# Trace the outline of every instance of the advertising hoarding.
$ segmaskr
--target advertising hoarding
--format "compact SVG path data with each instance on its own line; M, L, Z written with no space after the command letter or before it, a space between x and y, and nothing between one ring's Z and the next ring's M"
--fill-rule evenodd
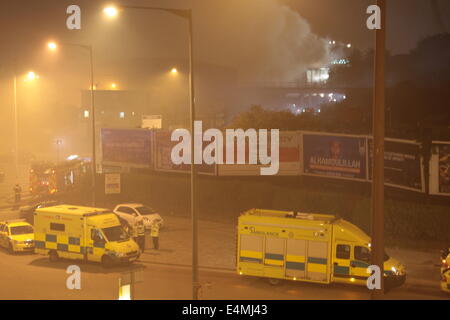
M385 140L384 167L385 185L401 188L414 191L425 192L425 189L423 181L423 167L420 152L420 144L413 141L387 138ZM369 180L372 180L372 169L373 141L370 137L369 140Z
M450 142L438 141L433 141L432 150L433 150L430 161L430 194L450 196Z
M153 133L151 130L143 129L119 129L101 128L102 164L108 166L136 167L137 168L152 168L152 141Z
M300 132L292 132L284 131L279 133L279 170L276 175L280 176L299 175L301 166L300 155ZM252 164L220 164L218 167L218 176L251 176L260 175L260 168L269 166L270 165ZM249 151L248 144L246 144L246 161L248 161L248 157ZM268 142L268 147L270 150L270 142ZM235 144L235 151L236 149L236 142Z
M316 133L303 133L302 143L303 163L303 174L336 178L356 180L367 180L367 165L366 161L367 145L365 137Z

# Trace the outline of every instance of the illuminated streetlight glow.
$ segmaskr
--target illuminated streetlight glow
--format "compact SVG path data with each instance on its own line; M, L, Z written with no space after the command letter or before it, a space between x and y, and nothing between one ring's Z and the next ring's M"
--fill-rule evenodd
M171 73L173 74L177 74L178 72L177 67L176 69L175 67L171 69Z
M116 17L118 14L118 9L114 7L110 6L111 7L105 7L103 10L104 14L111 18Z
M24 81L26 82L33 81L37 79L39 79L39 74L38 76L35 72L31 71L30 72L29 71L25 77Z
M47 45L49 49L53 51L57 49L57 44L54 42L49 42Z
M112 83L111 86L112 89L116 89L117 88L117 84L116 83Z

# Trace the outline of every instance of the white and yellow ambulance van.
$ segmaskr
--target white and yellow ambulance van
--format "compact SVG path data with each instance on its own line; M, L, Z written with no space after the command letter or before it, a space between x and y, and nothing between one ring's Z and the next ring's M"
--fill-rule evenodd
M130 238L121 225L117 216L109 210L97 208L68 205L59 205L36 209L34 215L34 230L35 252L39 254L48 255L52 262L60 258L100 262L107 267L119 263L134 262L140 255L139 246Z
M276 284L281 279L322 283L336 282L362 285L366 285L367 279L370 275L367 271L367 267L371 264L370 249L370 237L357 227L349 222L331 215L302 213L284 211L252 209L241 214L238 220L237 238L237 274L268 278L272 284ZM384 267L385 287L390 288L403 284L406 277L405 267L399 262L393 258L385 255Z

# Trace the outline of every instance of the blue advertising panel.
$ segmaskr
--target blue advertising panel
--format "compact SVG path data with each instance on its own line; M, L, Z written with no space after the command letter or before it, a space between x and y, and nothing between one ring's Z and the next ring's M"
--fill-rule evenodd
M366 137L361 137L303 133L303 148L304 174L350 179L367 180L367 167L366 158L367 152Z
M155 132L155 170L157 171L186 173L190 172L190 164L173 164L171 157L172 148L179 143L175 141L171 141L171 137L172 131L159 130ZM200 174L216 175L217 165L215 164L209 165L204 163L196 165L196 172ZM208 143L204 142L204 146Z
M105 165L113 165L129 167L150 168L152 164L152 157L151 146L153 134L151 130L143 129L117 129L101 128L102 150L102 163Z

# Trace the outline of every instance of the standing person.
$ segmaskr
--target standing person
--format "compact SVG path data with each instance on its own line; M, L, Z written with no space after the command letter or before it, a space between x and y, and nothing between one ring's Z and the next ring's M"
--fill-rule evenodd
M159 237L160 223L160 219L155 219L152 224L151 227L151 236L153 244L153 246L155 250L159 250Z
M22 190L19 184L16 184L13 189L14 190L15 198L15 203L19 203L21 200L21 192Z
M138 244L140 248L142 253L144 252L145 248L145 228L144 224L143 219L141 219L136 222L135 221L136 237L135 241Z
M135 219L132 225L129 225L130 232L129 232L135 242L138 244L141 251L143 253L145 249L145 229L144 224L142 219Z

